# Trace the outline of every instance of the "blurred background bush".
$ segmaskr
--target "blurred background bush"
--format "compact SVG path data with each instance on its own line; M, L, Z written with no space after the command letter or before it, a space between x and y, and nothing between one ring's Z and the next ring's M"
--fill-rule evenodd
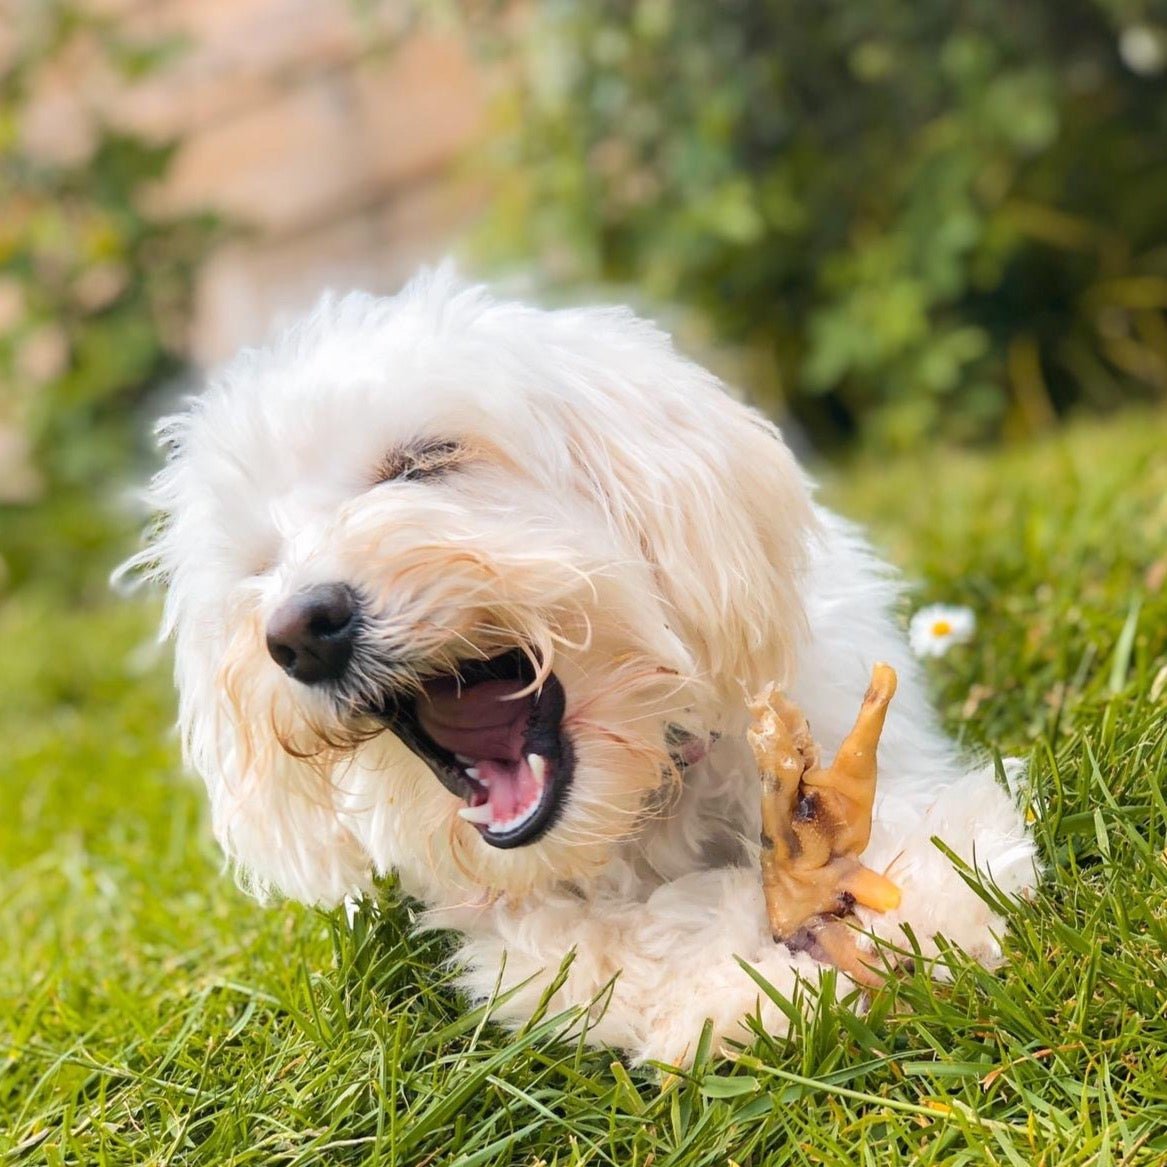
M459 247L476 273L525 271L541 292L630 299L650 311L685 309L691 335L739 353L747 393L797 424L817 449L902 448L933 438L969 442L1029 435L1077 409L1105 410L1167 392L1167 12L1145 0L546 0L463 3L393 0L0 0L0 500L5 572L19 580L47 561L67 578L75 547L109 537L87 500L138 472L149 392L262 336L270 319L305 305L328 283L392 291L418 262Z
M179 368L193 267L210 236L211 220L143 215L137 200L143 186L163 174L171 153L168 145L147 142L100 121L84 105L78 84L84 74L133 80L164 56L164 45L136 45L119 37L116 23L50 0L37 6L0 6L0 379L0 535L0 582L20 583L37 567L45 578L67 584L84 572L75 552L104 545L115 519L88 504L92 493L125 473L144 395Z
M518 65L498 157L505 180L493 220L499 242L564 282L613 281L638 285L654 301L692 304L721 338L747 346L762 357L756 392L783 400L822 446L861 437L899 448L930 436L974 440L1032 432L1079 405L1105 409L1167 389L1167 13L1133 0L641 0L545 0L512 43Z

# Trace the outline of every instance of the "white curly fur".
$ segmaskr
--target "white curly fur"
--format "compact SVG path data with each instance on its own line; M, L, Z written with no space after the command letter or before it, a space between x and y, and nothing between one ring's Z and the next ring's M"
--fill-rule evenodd
M811 488L772 424L728 395L712 375L677 354L665 334L622 309L543 311L497 300L440 268L392 299L331 295L265 350L243 352L180 414L159 427L170 457L151 488L161 518L146 549L127 566L166 584L164 635L173 636L185 757L207 783L217 838L249 887L327 906L368 889L375 875L395 869L405 891L427 905L429 923L461 932L462 984L473 1000L525 983L496 1014L521 1023L570 949L577 955L552 1005L589 1004L616 978L590 1034L638 1059L686 1060L708 1016L719 1042L745 1038L741 1020L756 1009L774 1031L786 1022L737 963L744 958L784 994L818 967L768 936L753 842L759 835L758 781L744 737L744 694L775 678L788 686L829 756L850 726L875 660L893 663L900 683L880 748L880 788L867 864L889 870L906 894L897 913L863 920L876 933L901 940L905 923L930 952L939 932L990 964L1000 959L999 921L933 845L933 835L1014 896L1035 882L1034 850L1014 801L986 766L966 764L936 727L919 672L890 613L898 585L852 527L812 503ZM307 585L340 580L375 598L376 614L353 666L370 695L398 677L384 661L454 662L473 646L527 645L563 683L577 766L564 814L545 836L513 851L491 848L455 813L461 805L396 738L283 674L265 651L264 626L279 602ZM435 481L372 484L385 451L418 437L459 440L474 452L467 467ZM672 725L714 742L706 757L676 774L664 736Z

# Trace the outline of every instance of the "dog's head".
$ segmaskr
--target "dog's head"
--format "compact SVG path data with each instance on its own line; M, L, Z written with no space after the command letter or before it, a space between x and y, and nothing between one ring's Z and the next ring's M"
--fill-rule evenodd
M167 584L165 630L174 637L183 737L189 760L208 782L219 840L255 886L325 903L365 883L371 868L412 855L439 880L519 893L548 880L586 877L636 826L647 804L676 774L678 756L732 719L746 687L780 674L801 621L796 591L810 509L800 475L774 428L725 394L712 376L677 355L661 332L621 310L543 312L495 300L440 273L419 279L397 298L330 298L268 349L242 353L184 413L159 427L169 459L152 486L161 521L133 565Z

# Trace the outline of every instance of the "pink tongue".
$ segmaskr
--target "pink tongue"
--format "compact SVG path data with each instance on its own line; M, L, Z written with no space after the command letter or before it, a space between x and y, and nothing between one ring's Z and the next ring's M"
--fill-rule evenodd
M417 705L418 718L423 729L437 744L450 752L468 757L476 761L490 759L517 762L522 758L523 737L530 711L528 700L503 700L521 690L521 684L513 681L488 681L460 690L454 678L443 678L428 683Z
M487 796L491 810L492 825L505 824L530 807L540 799L543 788L524 758L516 764L484 760L478 764L479 780L487 786Z

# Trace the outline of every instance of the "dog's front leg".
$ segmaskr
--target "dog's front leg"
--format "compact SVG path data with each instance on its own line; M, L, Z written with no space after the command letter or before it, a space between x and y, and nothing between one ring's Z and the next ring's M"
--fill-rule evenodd
M643 903L606 898L586 899L560 892L515 907L498 904L474 913L460 912L456 925L466 936L459 955L465 966L460 983L476 1002L521 987L496 1008L495 1019L517 1026L529 1017L566 956L573 956L565 981L549 1002L553 1011L579 1006L588 1010L591 1041L621 1048L635 1063L652 1059L682 1065L691 1061L704 1022L712 1020L715 1047L729 1053L729 1042L750 1042L744 1019L758 1010L768 1032L783 1033L787 1020L740 965L739 958L749 963L784 996L792 994L800 977L816 983L823 968L806 954L794 954L771 938L757 869L728 868L694 873L662 886Z

